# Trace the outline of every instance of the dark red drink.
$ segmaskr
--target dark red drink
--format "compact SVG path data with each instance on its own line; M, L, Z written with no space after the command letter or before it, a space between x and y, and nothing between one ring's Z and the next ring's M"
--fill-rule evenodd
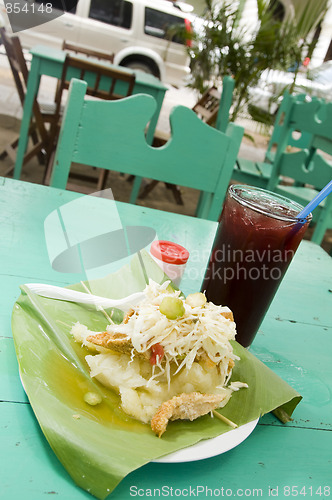
M220 225L215 241L202 287L208 299L216 304L228 306L233 312L237 328L236 340L246 347L251 344L309 223L309 218L305 221L294 218L303 207L283 197L271 192L249 186L236 185L230 187L223 211Z

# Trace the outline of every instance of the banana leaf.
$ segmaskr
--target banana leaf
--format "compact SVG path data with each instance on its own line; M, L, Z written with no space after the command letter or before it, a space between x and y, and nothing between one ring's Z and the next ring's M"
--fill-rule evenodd
M89 306L41 297L31 292L27 287L21 286L22 293L14 306L12 318L12 329L22 382L41 428L51 447L76 484L98 498L105 499L127 474L154 459L229 431L230 427L223 422L208 415L193 421L176 421L169 424L166 432L161 439L155 436L148 425L136 421L121 411L120 397L90 378L85 358L87 351L71 339L70 330L73 324L78 321L92 330L99 331L105 329L107 320L103 313ZM252 421L277 408L284 414L291 415L301 396L244 348L234 341L233 346L236 353L240 358L233 371L232 380L247 382L250 388L236 392L221 413L239 426ZM135 255L131 262L116 273L95 281L93 285L94 293L107 297L116 298L144 289L148 276L161 284L167 277L147 254ZM84 395L90 391L102 395L102 403L93 407L84 402ZM122 322L123 313L118 310L108 310L114 321ZM80 283L71 288L84 291Z

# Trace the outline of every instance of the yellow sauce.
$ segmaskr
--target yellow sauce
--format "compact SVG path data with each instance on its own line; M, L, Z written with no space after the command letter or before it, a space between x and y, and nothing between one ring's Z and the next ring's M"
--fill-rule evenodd
M72 415L74 419L85 418L96 421L102 425L107 426L117 426L121 429L144 432L151 432L150 427L132 418L122 411L120 404L120 397L114 392L106 388L96 380L90 379L88 366L85 360L85 356L92 353L87 348L83 347L74 341L71 341L71 346L86 369L86 375L77 367L62 355L54 355L54 351L50 351L49 355L52 360L45 358L45 370L47 369L44 380L46 380L49 387L53 394L67 406L72 409ZM103 399L101 403L94 406L90 405L84 401L84 395L88 392L94 392L101 395Z

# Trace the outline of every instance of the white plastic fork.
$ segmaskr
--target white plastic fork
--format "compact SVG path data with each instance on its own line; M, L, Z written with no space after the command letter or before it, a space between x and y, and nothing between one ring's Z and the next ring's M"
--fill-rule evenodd
M36 283L28 283L24 285L29 288L34 293L41 296L49 298L67 301L92 305L97 307L110 308L112 307L117 308L125 312L131 307L137 305L144 297L144 292L139 292L135 293L121 299L111 299L73 290L51 285Z

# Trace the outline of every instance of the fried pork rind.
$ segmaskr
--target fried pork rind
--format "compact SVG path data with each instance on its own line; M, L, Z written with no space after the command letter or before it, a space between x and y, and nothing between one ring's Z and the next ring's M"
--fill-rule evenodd
M161 405L151 421L151 427L154 433L160 438L165 431L169 421L179 419L192 421L201 416L205 415L219 406L224 397L223 395L207 394L203 394L196 392L187 394L183 393L174 397Z
M93 332L89 331L87 327L78 322L73 325L73 326L71 330L71 334L72 334L76 342L77 342L88 348L90 352L106 353L110 350L106 348L101 345L94 343L89 342L87 339Z
M120 333L118 334L112 334L106 331L98 334L88 336L87 341L91 343L117 352L124 353L130 355L134 352L134 355L141 357L144 359L149 359L150 355L147 351L143 352L137 352L134 348L131 340L125 335Z

